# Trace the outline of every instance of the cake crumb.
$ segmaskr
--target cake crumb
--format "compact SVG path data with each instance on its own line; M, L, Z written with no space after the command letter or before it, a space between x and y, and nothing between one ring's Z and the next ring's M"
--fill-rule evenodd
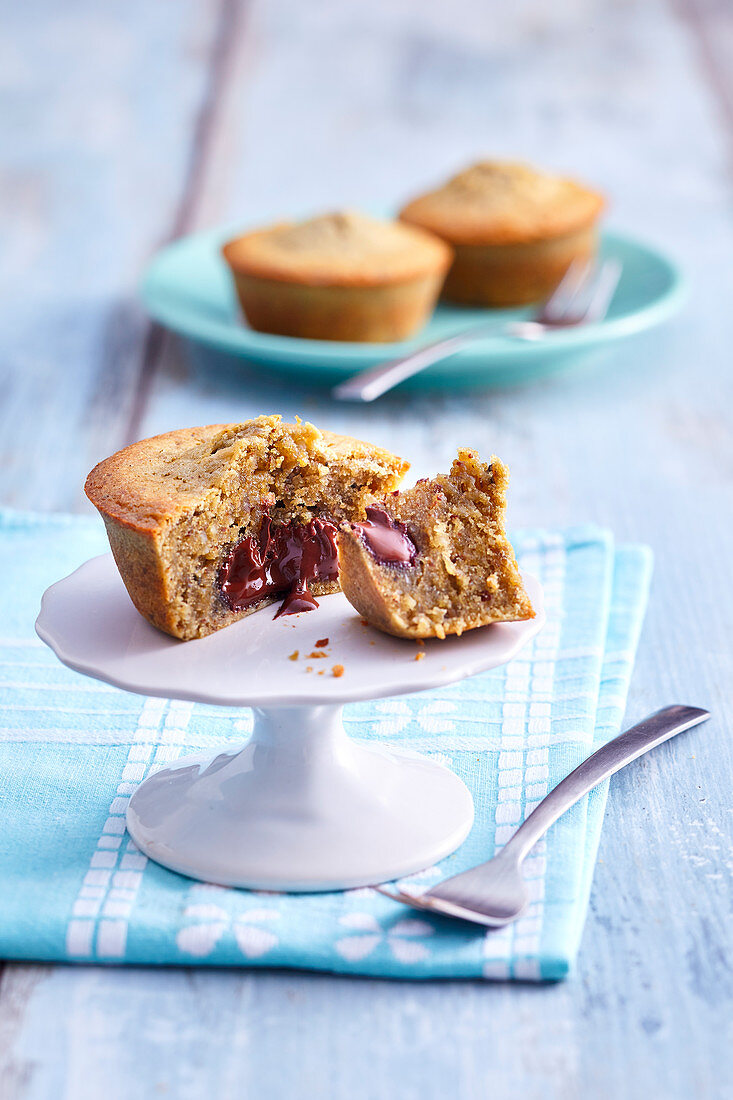
M344 673L344 666L340 664L333 665L332 672L333 676L337 678L341 677Z
M329 643L329 638L327 637L319 640L315 643L316 647L320 649L327 647Z
M367 627L365 626L369 626L369 621L361 617L360 621L361 625Z
M420 651L415 655L414 660L417 661L424 659L425 655L425 651Z
M327 655L324 651L315 650L307 655L308 658L313 659L325 658Z
M324 675L324 670L319 670L318 673L319 676Z
M296 661L298 659L299 655L299 650L296 649L291 655L289 655L288 659L292 661Z
M306 672L312 672L313 670L313 666L307 666L306 668Z

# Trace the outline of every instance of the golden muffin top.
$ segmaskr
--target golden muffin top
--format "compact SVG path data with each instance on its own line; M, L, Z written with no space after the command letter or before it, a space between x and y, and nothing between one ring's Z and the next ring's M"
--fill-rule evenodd
M283 223L248 233L225 244L222 251L227 262L236 273L311 285L369 286L401 282L447 270L453 254L445 243L424 230L398 222L379 220L359 213L347 211L326 214L300 223Z
M134 443L97 464L87 477L84 492L103 515L131 528L149 532L161 529L186 510L197 505L208 491L221 498L232 478L241 479L243 487L255 483L257 473L269 467L285 472L298 468L305 471L324 466L373 472L375 484L386 493L396 487L410 464L377 445L317 428L308 422L284 423L279 415L263 415L246 422L179 429Z
M481 161L459 173L438 189L418 197L406 205L400 213L400 218L405 222L428 230L455 244L505 244L534 241L574 232L591 225L605 204L602 196L572 180L539 171L521 163L498 161Z

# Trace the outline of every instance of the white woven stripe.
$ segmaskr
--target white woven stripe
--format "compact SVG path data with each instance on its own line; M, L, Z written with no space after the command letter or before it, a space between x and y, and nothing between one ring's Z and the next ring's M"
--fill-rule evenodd
M104 901L97 936L96 955L100 958L124 958L129 920L148 859L136 846L132 840L128 840L112 880L112 888ZM125 812L131 796L148 773L160 766L162 752L167 763L180 755L193 708L192 702L173 700L169 705L160 738L162 742L156 750L150 768L146 766L153 748L144 743L132 746L117 789L118 801L125 803Z
M69 683L37 682L31 682L0 680L0 688L7 688L21 690L52 691L67 692L77 694L115 694L119 696L124 694L117 689L102 684L86 683L85 681ZM44 665L34 665L29 667L36 667L47 676L48 668Z
M25 744L40 743L94 746L130 746L130 736L127 731L118 729L87 731L82 737L77 731L69 729L44 729L6 730L6 737L0 729L0 741ZM458 735L450 731L450 752L481 752L500 751L502 747L501 735L483 731L478 727L475 734ZM417 752L440 752L445 750L446 740L444 733L428 734L410 731L409 747ZM224 732L221 726L218 731L204 732L199 729L194 733L188 732L185 741L185 750L214 749L221 744ZM558 735L553 737L553 746L588 745L587 734L570 734L566 736ZM541 738L529 736L526 743L532 748ZM231 734L244 741L240 730L234 729ZM157 742L153 739L146 742L152 747ZM604 712L608 709L604 703ZM389 739L385 733L385 740Z
M561 616L567 556L561 546L541 560L538 556L524 554L522 566L540 576L546 601L547 624L530 646L506 667L503 689L502 724L499 749L498 792L494 839L496 853L506 844L530 809L526 802L531 779L532 794L543 788L546 793L549 770L549 746L556 663L560 654ZM537 959L513 961L519 956L538 956L543 914L545 862L543 840L532 852L534 863L526 872L530 901L526 914L517 922L502 929L488 931L484 939L483 976L488 979L523 977L533 981L540 977ZM525 795L525 811L522 815L522 791ZM588 650L582 650L576 656L589 656Z
M110 711L108 707L100 709L95 708L69 707L53 706L54 713L93 716L102 716L109 717ZM4 703L2 708L4 712L20 711L21 712L33 711L48 712L48 703L36 704L22 704ZM136 715L139 708L133 708L116 710L114 715L127 716Z
M123 838L125 831L125 815L129 799L127 795L120 792L120 786L127 787L127 783L122 781L110 806L109 815L104 825L82 884L72 907L72 918L67 925L66 940L67 956L74 958L92 957L95 931L98 925L97 942L97 955L109 958L123 958L126 940L126 921L122 927L119 921L119 903L127 901L131 885L130 876L141 875L140 869L131 865L130 858L135 856L128 843L123 852ZM140 743L156 737L167 702L161 699L146 698L138 717L134 743L130 747L125 766L140 758ZM107 908L111 898L112 912Z
M503 720L499 748L498 782L499 786L497 806L495 816L495 851L498 849L502 829L510 835L519 823L521 808L513 777L517 756L522 756L524 719L527 703L505 702L503 706ZM483 976L492 979L505 979L510 977L511 931L509 927L487 932L483 942ZM507 666L504 675L504 687L506 692L521 692L526 690L531 678L532 647Z
M567 563L566 553L552 555L547 564L543 586L548 608L548 626L543 632L542 646L538 647L542 660L534 664L529 706L528 734L522 779L525 800L524 819L548 793L550 740L555 746L552 724L555 676L558 660L569 651L560 649ZM529 905L521 918L512 924L511 954L514 960L513 977L524 980L540 980L539 959L546 887L546 841L542 837L525 860L523 870L530 897ZM534 688L539 679L542 684L540 703Z

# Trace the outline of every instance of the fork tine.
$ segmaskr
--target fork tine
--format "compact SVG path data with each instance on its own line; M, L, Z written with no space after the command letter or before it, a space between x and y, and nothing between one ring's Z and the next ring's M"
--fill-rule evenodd
M559 284L541 308L538 320L542 321L557 322L567 315L572 305L581 291L587 284L592 275L594 268L593 260L576 260L572 261Z
M601 320L605 317L614 295L621 275L622 267L620 261L613 259L604 262L597 277L596 284L584 309L578 319L588 322L596 322Z
M434 914L460 919L489 928L499 928L511 923L514 917L506 918L499 917L474 909L470 909L438 896L406 894L397 888L393 891L384 886L377 885L373 887L376 891L393 901L399 902L412 908Z

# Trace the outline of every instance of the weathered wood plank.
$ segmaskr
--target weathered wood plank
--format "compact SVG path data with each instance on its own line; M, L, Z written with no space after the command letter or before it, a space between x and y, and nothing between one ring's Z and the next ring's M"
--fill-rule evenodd
M255 74L240 63L220 122L237 141L218 140L223 162L211 170L198 224L242 218L242 222L340 203L386 205L488 148L528 156L606 182L616 225L663 243L686 265L694 282L692 305L676 325L620 349L595 371L500 394L386 399L370 409L339 407L311 391L260 377L191 372L172 343L153 390L143 434L187 421L232 419L270 409L310 416L326 426L402 446L420 476L446 464L460 441L495 450L509 460L514 475L512 518L516 524L592 519L612 525L620 538L650 541L659 558L654 595L629 711L635 717L675 697L703 703L722 716L733 669L715 579L700 568L711 540L725 561L733 549L729 522L731 451L725 416L730 386L717 288L733 242L723 213L729 193L718 117L693 65L694 44L662 7L598 5L591 25L573 9L526 4L502 16L500 27L465 4L427 12L417 28L402 8L380 6L355 19L353 9L308 10L259 5L252 14L260 58ZM731 755L723 720L688 745L681 743L618 781L628 799L612 796L594 898L577 980L562 990L421 990L364 997L388 1017L383 1033L359 1013L362 984L344 994L369 1036L357 1067L375 1059L402 1068L408 1094L508 1095L518 1080L527 1096L716 1096L721 1090L714 1074L724 1044L720 1018L730 997L730 973L714 959L730 881L719 880L729 829L725 806ZM328 1062L334 1094L380 1095L380 1073L365 1080L344 1063L354 1050L354 1036L342 1033L344 1062L314 1026L298 1052L297 1066ZM411 1052L390 1040L405 1000L415 1002L415 1025L426 1039ZM705 386L694 368L706 341ZM698 834L716 837L717 851L703 850ZM302 996L313 995L310 981L293 978ZM279 1041L259 1033L258 1050Z
M56 114L14 148L8 195L21 195L19 219L0 263L7 307L0 332L10 350L0 413L4 500L27 506L76 507L82 474L127 431L142 433L277 410L398 447L413 458L417 476L445 465L460 442L499 452L513 466L513 523L603 521L622 538L650 541L658 555L655 585L629 704L630 720L673 698L709 706L715 721L659 750L614 780L578 974L561 986L543 989L444 983L413 985L288 974L7 967L0 990L0 1093L24 1097L220 1096L433 1097L724 1097L731 985L724 916L729 906L731 593L722 564L732 559L729 336L722 298L733 244L720 109L700 77L698 41L662 4L556 3L416 5L408 1L303 5L276 0L247 12L236 5L152 9L131 5L92 18L84 5L52 16L40 37L18 8L16 29L36 66L56 51L43 92L61 97ZM312 391L260 377L192 372L171 339L142 351L146 328L129 295L151 243L171 231L241 217L243 222L340 204L385 206L483 151L518 154L603 181L613 199L613 224L663 243L685 264L693 283L689 309L672 327L615 351L607 367L493 395L392 398L368 409L340 408ZM34 423L42 439L30 471L22 448ZM716 59L726 45L719 12L712 24ZM54 79L60 57L72 74L68 86ZM18 286L43 269L27 302ZM105 363L97 372L95 358L106 340ZM18 82L35 87L24 67Z
M717 103L721 119L727 131L731 163L733 167L733 9L727 0L672 0L674 8L678 14L688 25L695 44L703 79Z
M6 7L3 38L4 92L13 104L4 113L0 186L5 214L0 270L3 307L0 325L3 355L0 365L0 466L3 470L2 503L39 508L80 507L82 478L94 460L125 440L134 412L139 375L145 384L149 325L134 297L140 267L160 241L185 227L192 195L198 186L200 158L205 154L211 65L217 66L223 25L228 26L229 0L221 9L204 2L170 6L116 3L104 8L79 0L72 5L39 4L33 16L27 7Z
M189 156L180 197L169 230L160 244L177 239L192 228L199 203L210 156L216 117L230 73L234 45L240 33L244 0L221 0L207 71L207 78L191 136ZM140 369L132 390L128 417L120 445L140 439L140 423L148 403L153 378L166 347L168 337L159 325L149 323L144 341Z
M34 965L21 967L15 966L4 967L0 979L0 1095L10 1098L23 1095L33 1083L34 1066L22 1058L18 1058L16 1044L22 1032L26 1017L26 1012L34 989L51 975L53 968L48 966Z

